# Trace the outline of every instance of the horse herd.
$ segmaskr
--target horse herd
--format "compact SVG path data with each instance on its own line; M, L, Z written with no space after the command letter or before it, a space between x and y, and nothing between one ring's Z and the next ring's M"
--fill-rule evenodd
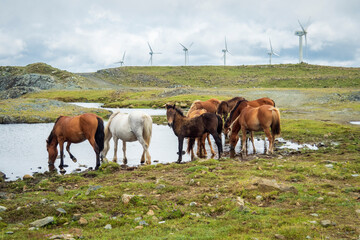
M220 159L223 150L221 136L222 132L229 137L230 150L234 150L239 138L239 131L242 131L242 152L246 154L246 134L250 131L250 137L253 147L254 155L256 151L252 132L263 130L270 144L266 154L273 153L275 136L280 134L280 112L275 106L275 102L269 98L265 98L249 101L241 97L235 97L229 100L221 101L214 98L204 101L197 100L193 102L186 116L183 111L174 105L166 104L166 115L168 124L173 130L178 139L178 164L182 161L184 138L188 139L187 151L191 156L191 161L195 157L193 146L197 140L197 156L202 158L207 155L205 144L207 138L213 158L215 154L210 139L210 135L214 138ZM128 114L117 111L111 115L105 129L103 121L100 117L94 114L88 113L73 117L61 116L56 120L53 128L47 140L48 161L49 167L53 167L58 154L57 145L60 149L60 171L64 173L64 143L67 142L66 149L72 160L76 163L76 159L70 152L70 143L78 143L88 140L96 154L96 170L100 165L100 160L106 156L109 150L109 142L112 137L114 141L114 156L113 161L117 161L117 148L119 138L123 143L123 163L127 164L126 151L126 142L139 141L143 148L141 163L151 164L151 157L148 150L152 133L152 118L147 114L140 111L135 111Z

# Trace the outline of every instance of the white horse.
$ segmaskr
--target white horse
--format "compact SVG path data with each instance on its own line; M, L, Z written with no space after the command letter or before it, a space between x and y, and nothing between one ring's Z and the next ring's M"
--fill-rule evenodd
M132 142L138 140L141 144L143 148L143 153L141 159L142 165L145 161L146 156L146 164L151 164L151 157L148 151L149 146L152 133L152 118L147 114L143 112L139 111L134 111L129 114L125 113L121 113L118 111L113 113L110 117L105 129L104 148L102 152L102 156L106 157L107 153L109 149L109 141L113 136L114 142L114 156L113 161L117 163L117 151L118 139L121 139L123 142L123 155L124 153L123 163L127 165L126 150L126 142Z

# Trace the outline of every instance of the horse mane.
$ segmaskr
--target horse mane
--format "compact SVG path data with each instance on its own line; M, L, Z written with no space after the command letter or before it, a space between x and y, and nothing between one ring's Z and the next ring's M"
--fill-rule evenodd
M55 134L54 135L54 130L55 126L60 118L64 116L59 116L56 120L54 124L54 126L49 136L46 141L49 145L52 141Z
M177 110L175 111L181 115L181 116L185 116L181 109L178 108L174 105L166 105L167 110L168 109L172 109Z
M233 108L230 113L229 119L231 119L235 111L239 105L243 102L249 102L245 99L241 100L239 100L235 106Z

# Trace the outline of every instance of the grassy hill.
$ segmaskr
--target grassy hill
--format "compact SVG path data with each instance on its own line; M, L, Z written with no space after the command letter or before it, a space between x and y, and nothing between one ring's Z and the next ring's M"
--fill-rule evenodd
M306 88L320 88L333 87L337 88L348 87L360 87L360 68L353 68L333 67L303 64L282 64L278 65L264 65L242 66L203 66L145 67L123 67L100 70L90 75L102 79L115 85L130 86L157 87L175 87L177 86L231 88L265 87Z

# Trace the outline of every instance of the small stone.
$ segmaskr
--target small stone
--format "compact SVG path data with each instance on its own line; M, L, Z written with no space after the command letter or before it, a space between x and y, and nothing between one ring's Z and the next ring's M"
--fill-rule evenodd
M60 196L61 194L61 196L65 194L65 191L63 186L61 186L57 188L56 191Z
M141 225L140 225L136 227L134 228L136 229L141 229L145 228Z
M131 198L132 198L136 195L133 195L123 194L121 200L122 198L122 202L126 205L130 202Z
M316 224L317 224L317 221L309 221L309 223Z
M74 214L72 218L72 220L76 221L80 220L81 216L81 214Z
M137 222L143 219L141 218L143 217L137 217L133 220L136 221L137 221Z
M286 239L285 236L284 236L280 234L275 234L275 238L277 239L281 239L282 240Z
M48 224L53 222L54 221L54 217L50 216L48 217L46 217L42 219L37 220L31 223L30 222L30 226L35 227L42 227Z
M260 195L257 195L256 198L257 201L260 201L264 198Z
M331 221L329 220L323 220L320 222L323 227L327 227L331 226Z
M66 214L67 212L62 208L57 208L56 210L61 213Z
M166 187L164 184L160 184L156 186L155 189L159 189L158 190L162 189Z
M334 165L332 164L326 164L325 167L333 169L331 168L334 168Z
M141 226L148 226L149 225L146 221L142 220L144 221L140 221L139 224Z
M197 205L197 203L196 202L192 202L188 205L192 207Z
M0 217L0 221L4 220L2 219L4 218Z
M31 227L27 229L30 231L38 230L39 229L35 227Z
M3 206L0 206L0 212L3 212L7 210L7 208Z
M312 238L308 235L307 234L306 239L310 239Z
M150 209L147 213L147 215L152 216L155 214L153 210Z
M7 231L9 232L5 232L5 234L11 235L15 233L12 231Z
M360 215L360 209L356 209L355 212Z
M111 224L108 224L103 228L108 230L112 229L112 228Z
M161 221L157 223L161 224L164 224L166 222L164 221Z
M103 187L101 186L97 185L99 186L90 186L85 193L85 195L89 195L92 191L95 191Z
M311 213L310 215L314 217L317 217L320 216L316 213Z
M23 180L29 179L33 179L34 177L28 174L27 174L23 176Z
M323 201L325 199L323 197L319 197L318 199L317 197L317 201Z
M330 196L336 196L336 193L334 192L328 192L327 195Z
M85 218L81 217L80 216L79 223L80 225L84 225L88 224L88 222Z
M96 213L95 216L95 217L100 218L104 217L102 216L104 215L100 213Z

